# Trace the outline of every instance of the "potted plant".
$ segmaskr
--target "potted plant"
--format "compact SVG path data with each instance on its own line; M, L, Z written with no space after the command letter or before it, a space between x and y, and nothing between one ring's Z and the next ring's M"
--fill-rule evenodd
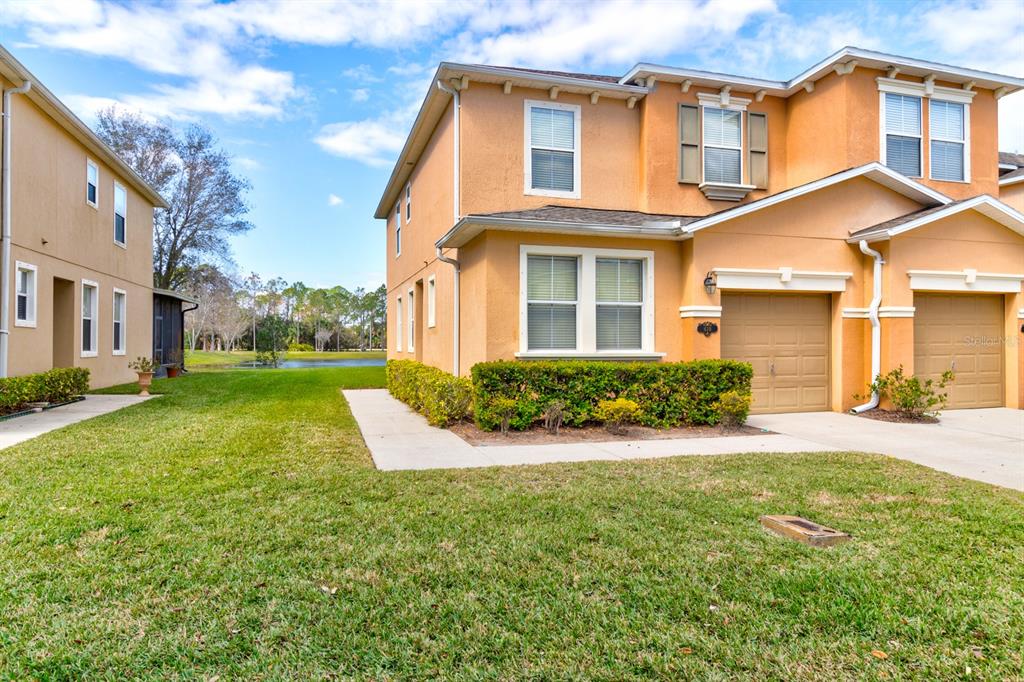
M137 359L129 363L129 368L135 370L138 376L138 382L140 389L139 395L144 396L149 396L149 388L152 382L153 374L156 367L152 359L140 355Z
M167 376L169 378L175 378L179 376L180 372L180 366L176 364L170 364L166 366Z

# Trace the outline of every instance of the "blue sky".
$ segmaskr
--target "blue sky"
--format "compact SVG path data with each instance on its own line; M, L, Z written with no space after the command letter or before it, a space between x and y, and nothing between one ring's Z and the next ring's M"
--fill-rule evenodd
M199 121L214 130L254 186L248 196L256 229L232 242L239 272L281 277L315 286L377 287L384 279L384 227L371 216L438 61L445 60L622 74L636 62L645 61L778 79L789 78L846 44L1019 76L1024 75L1024 0L896 2L787 2L783 0L712 0L674 3L631 0L608 2L434 2L348 3L263 0L240 2L132 3L91 0L0 0L0 41L88 123L97 109L113 103L177 122ZM1024 152L1024 92L1001 101L1000 139L1003 150Z

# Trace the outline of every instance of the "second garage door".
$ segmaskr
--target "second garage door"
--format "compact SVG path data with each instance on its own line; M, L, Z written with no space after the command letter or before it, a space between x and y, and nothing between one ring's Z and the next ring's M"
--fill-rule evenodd
M952 369L956 379L949 389L949 408L997 407L1003 405L1003 299L997 295L963 295L917 294L914 299L915 308L914 333L914 362L916 375L937 380L945 370Z
M828 295L722 293L721 353L723 358L746 361L752 364L754 372L752 387L753 401L752 411L761 413L829 410L829 395L830 299Z

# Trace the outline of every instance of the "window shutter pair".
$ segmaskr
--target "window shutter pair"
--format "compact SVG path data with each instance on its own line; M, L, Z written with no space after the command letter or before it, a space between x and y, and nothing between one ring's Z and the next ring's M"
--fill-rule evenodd
M680 161L679 182L698 184L702 181L702 167L700 153L700 113L698 105L680 105L679 113ZM761 189L767 188L768 175L767 158L767 115L763 113L748 113L748 135L749 173L750 183Z

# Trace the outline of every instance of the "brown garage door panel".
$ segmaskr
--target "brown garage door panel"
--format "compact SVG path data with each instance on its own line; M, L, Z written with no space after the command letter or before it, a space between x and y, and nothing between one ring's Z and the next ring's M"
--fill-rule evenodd
M754 372L752 391L754 412L779 412L829 410L829 394L830 300L827 295L722 293L722 357L750 362ZM769 371L774 364L774 375Z
M927 379L938 380L944 370L953 369L956 377L950 389L948 408L995 407L1003 405L1004 398L1003 317L1003 298L997 295L970 295L916 294L915 299L915 374Z

